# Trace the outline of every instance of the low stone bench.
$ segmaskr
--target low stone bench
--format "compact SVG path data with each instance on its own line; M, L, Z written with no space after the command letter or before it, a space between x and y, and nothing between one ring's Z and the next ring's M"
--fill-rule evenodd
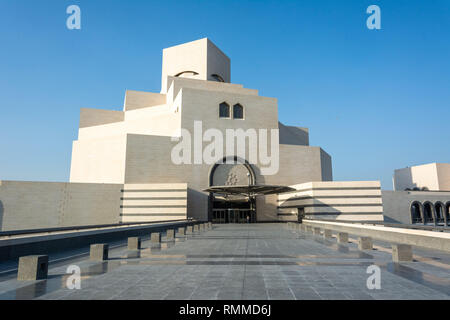
M159 243L157 244L161 243L161 234L159 233L151 233L151 243Z
M358 249L361 250L372 250L373 248L373 243L372 238L368 237L359 237L358 240Z
M139 237L129 237L128 240L128 250L140 250L141 248L141 238Z
M191 226L187 226L186 229L186 235L189 235L193 233L193 227Z
M326 239L331 239L332 237L332 230L326 229L324 229L323 237Z
M177 233L177 235L181 236L185 236L186 232L186 228L184 227L179 227Z
M166 232L166 241L174 241L175 239L175 233L173 229L167 229Z
M17 280L23 281L38 280L47 279L48 271L48 255L31 255L29 256L24 256L19 258L19 262Z
M313 227L309 226L306 226L306 232L311 233L313 232Z
M339 232L337 235L337 239L338 243L344 244L348 244L348 238L349 240L348 233L343 232Z
M392 258L394 262L404 262L413 261L412 247L411 245L403 244L392 244Z
M316 235L320 236L321 234L321 229L319 228L313 228L313 234Z
M99 261L103 261L108 260L108 256L109 248L108 244L92 244L90 247L90 260Z
M193 227L193 231L194 233L198 233L199 231L199 225L197 224L196 223Z

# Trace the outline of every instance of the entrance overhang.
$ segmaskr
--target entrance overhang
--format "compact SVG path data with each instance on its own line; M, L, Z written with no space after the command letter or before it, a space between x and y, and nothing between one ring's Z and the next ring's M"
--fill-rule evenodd
M208 192L216 194L221 194L226 196L231 195L237 196L238 195L247 197L251 197L263 195L269 195L283 193L293 191L296 189L287 186L271 185L236 185L234 186L213 186L203 190L204 192Z

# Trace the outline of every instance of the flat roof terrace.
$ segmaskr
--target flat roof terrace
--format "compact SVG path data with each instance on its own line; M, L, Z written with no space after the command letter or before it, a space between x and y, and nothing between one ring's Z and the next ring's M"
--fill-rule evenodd
M283 223L265 224L239 224L213 225L213 229L178 238L172 243L163 241L160 247L152 245L149 239L143 239L140 257L130 253L124 243L116 245L109 250L109 259L101 262L91 261L87 255L49 264L48 280L32 281L18 281L15 274L0 274L0 299L152 299L178 300L229 299L235 300L258 299L302 299L420 299L445 300L450 298L450 256L449 252L413 248L414 262L392 263L391 245L374 239L373 250L359 250L356 239L350 238L348 244L339 244L334 236L328 239L296 229L291 230ZM81 289L67 289L66 283L69 276L66 272L69 265L78 265L81 269ZM381 272L381 289L367 289L367 279L372 275L366 271L370 265L379 265Z

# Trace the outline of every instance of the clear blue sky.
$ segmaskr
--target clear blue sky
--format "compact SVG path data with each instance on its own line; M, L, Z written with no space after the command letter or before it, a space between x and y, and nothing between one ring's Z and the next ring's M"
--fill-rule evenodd
M333 158L334 180L381 180L384 188L392 189L391 177L394 169L429 162L450 162L450 1L415 1L411 0L363 1L242 1L204 1L44 0L0 0L0 180L69 181L72 140L76 140L80 107L89 107L121 110L126 89L160 92L161 54L163 48L201 38L208 37L232 59L232 82L260 90L261 95L278 98L280 122L310 128L311 144L323 147ZM72 4L80 5L82 12L82 30L72 32L66 28L66 7ZM382 30L376 31L366 29L366 8L372 4L380 5L382 15Z

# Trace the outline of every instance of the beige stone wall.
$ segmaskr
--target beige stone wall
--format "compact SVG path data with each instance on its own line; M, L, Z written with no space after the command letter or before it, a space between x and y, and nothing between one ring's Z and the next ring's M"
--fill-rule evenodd
M166 104L166 94L161 94L149 92L136 91L132 90L127 90L125 95L124 106L123 111L128 111L155 106L162 105Z
M396 223L411 224L413 223L411 215L411 206L416 200L422 204L430 202L434 205L440 201L444 206L450 204L450 192L438 191L440 192L422 191L398 191L382 190L383 204L383 209L384 221L387 223ZM426 223L432 223L430 220Z
M450 191L450 164L448 163L438 163L436 164L437 168L437 171L439 187L439 191Z
M124 112L120 111L110 110L96 109L82 108L80 112L80 120L79 127L82 128L95 126L107 124L112 123L120 122L124 120Z
M91 183L116 183L123 184L125 172L126 150L126 136L117 136L108 138L77 141L73 142L72 160L71 165L70 182Z
M395 170L394 175L394 190L399 191L405 191L406 188L411 189L418 188L420 189L425 188L430 191L450 191L450 164L444 163L431 163L422 165Z
M188 183L188 216L202 220L207 219L208 199L208 193L201 192L209 186L209 175L212 165L203 164L197 165L177 165L172 162L170 156L172 148L178 142L172 142L169 137L163 137L140 135L129 135L127 142L127 155L125 183L167 183ZM262 176L257 165L252 165L256 175L256 184L279 184L283 185L314 180L321 180L322 172L320 165L320 148L299 146L281 145L280 150L281 155L280 164L280 171L278 175L270 176ZM261 197L257 199L258 220L277 220L277 208L276 197Z
M167 76L174 76L185 71L192 71L197 74L181 75L183 77L187 76L194 79L207 80L214 80L211 74L219 74L227 84L231 80L230 67L230 59L218 48L206 38L167 48L163 50L162 80L161 91L163 93L167 92Z
M36 182L0 181L0 231L61 227L103 224L113 224L119 222L120 191L123 185L117 184L100 184Z
M332 182L313 182L290 186L298 190L293 192L278 195L278 213L284 220L297 220L298 208L303 208L305 213L305 218L350 221L383 221L383 205L380 182L378 181L336 181Z
M121 190L121 203L120 214L122 223L139 222L144 222L163 221L187 219L187 183L152 184L125 184L123 190Z
M413 189L414 188L421 188L425 187L431 190L438 190L439 187L437 177L436 164L432 163L424 165L417 166L395 170L394 175L394 189L399 191L403 191L407 188Z

